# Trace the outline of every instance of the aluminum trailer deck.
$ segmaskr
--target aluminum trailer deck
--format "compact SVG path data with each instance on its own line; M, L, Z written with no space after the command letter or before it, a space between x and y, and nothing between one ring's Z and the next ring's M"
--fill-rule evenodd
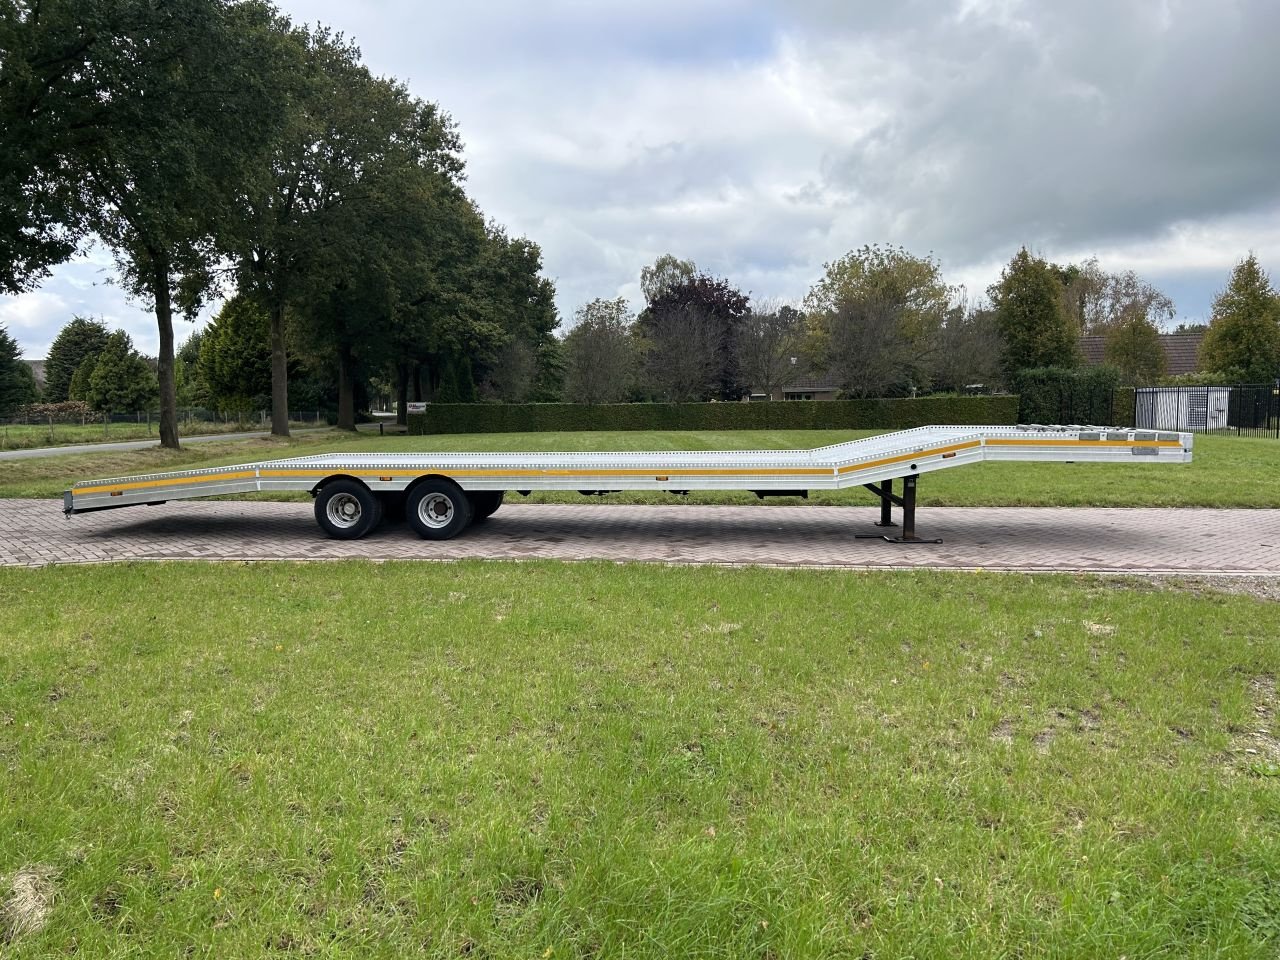
M221 467L79 482L63 495L66 514L208 496L269 491L308 491L314 496L316 521L329 537L357 539L376 527L384 508L404 509L409 523L424 539L452 539L471 523L492 515L507 491L562 490L597 493L625 490L747 490L760 496L807 495L808 491L865 486L880 498L882 527L893 527L891 508L902 508L902 535L884 537L895 542L920 542L914 526L917 477L923 473L985 461L1190 463L1193 434L1083 426L926 426L812 449L693 452L518 453L332 453ZM902 494L894 494L893 483L902 480Z

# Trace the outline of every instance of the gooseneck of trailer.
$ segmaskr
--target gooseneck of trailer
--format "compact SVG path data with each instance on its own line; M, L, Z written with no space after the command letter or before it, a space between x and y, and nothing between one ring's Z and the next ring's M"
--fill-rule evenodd
M900 507L903 522L900 535L876 534L894 542L925 543L915 533L916 478L925 473L989 461L1131 463L1190 463L1193 434L1079 426L927 426L806 450L748 450L703 452L489 453L332 453L229 466L80 482L64 494L64 512L69 515L106 509L220 495L278 491L307 491L315 497L315 519L329 537L354 540L374 529L386 511L403 511L411 527L425 539L447 540L497 511L506 493L548 490L600 493L645 489L682 494L692 490L746 490L761 496L806 496L808 491L865 486L880 499L880 526L893 527L892 507Z

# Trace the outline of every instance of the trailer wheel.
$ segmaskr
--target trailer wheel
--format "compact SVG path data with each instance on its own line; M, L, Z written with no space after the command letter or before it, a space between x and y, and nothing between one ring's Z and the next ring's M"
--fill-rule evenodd
M467 495L455 484L443 478L429 478L417 484L410 492L406 501L406 514L410 525L422 538L432 540L447 540L456 536L466 528L472 519L472 507Z
M467 494L472 510L472 523L478 523L487 519L502 505L505 491L475 491Z
M359 539L375 528L381 519L381 504L375 495L362 484L354 480L340 479L324 485L315 498L315 515L317 522L326 535L333 539L348 540Z

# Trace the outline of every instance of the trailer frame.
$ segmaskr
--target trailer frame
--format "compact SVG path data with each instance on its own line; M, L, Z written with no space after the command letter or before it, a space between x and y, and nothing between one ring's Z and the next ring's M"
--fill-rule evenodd
M805 450L670 451L581 453L330 453L245 464L79 482L64 494L64 512L69 516L92 511L202 497L286 490L308 492L316 498L315 517L327 536L356 540L377 526L385 509L403 505L410 524L424 539L447 540L498 510L505 492L529 493L535 490L575 491L587 494L632 490L658 490L677 494L697 490L747 490L761 497L807 495L807 491L865 487L879 498L881 529L894 528L892 509L898 506L903 521L900 534L866 534L896 543L937 543L916 535L917 478L923 473L989 461L1139 463L1186 463L1192 460L1193 435L1189 433L1086 426L958 426L919 427ZM895 480L902 480L902 494L894 493Z

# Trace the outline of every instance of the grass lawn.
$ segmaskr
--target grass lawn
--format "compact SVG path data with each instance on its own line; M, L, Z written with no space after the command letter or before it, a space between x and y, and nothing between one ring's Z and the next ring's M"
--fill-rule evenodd
M21 872L35 902L52 896L46 927L0 947L5 957L100 956L551 957L1275 957L1280 943L1280 755L1275 678L1280 672L1280 604L1074 578L661 568L652 565L350 564L152 565L0 571L0 878Z
M0 450L27 449L69 445L151 439L158 439L158 427L156 422L145 422L138 423L80 424L15 424L0 426ZM197 436L259 429L259 427L233 423L209 422L182 422L179 429L186 435Z
M1195 459L1190 465L1112 464L981 464L931 474L921 479L919 502L927 506L1143 506L1280 507L1280 443L1272 439L1202 436L1195 438ZM76 480L260 460L327 451L538 451L771 449L812 447L871 434L836 431L639 432L603 432L376 437L334 432L307 433L287 442L265 439L203 444L177 452L154 449L0 463L0 497L57 497ZM873 503L870 494L861 489L813 493L809 503ZM695 503L758 503L748 492L701 492L686 498ZM669 494L628 492L607 496L602 502L671 503ZM542 502L581 502L577 494L541 493L532 498ZM288 499L306 496L286 494L276 497ZM770 503L799 502L780 498Z

